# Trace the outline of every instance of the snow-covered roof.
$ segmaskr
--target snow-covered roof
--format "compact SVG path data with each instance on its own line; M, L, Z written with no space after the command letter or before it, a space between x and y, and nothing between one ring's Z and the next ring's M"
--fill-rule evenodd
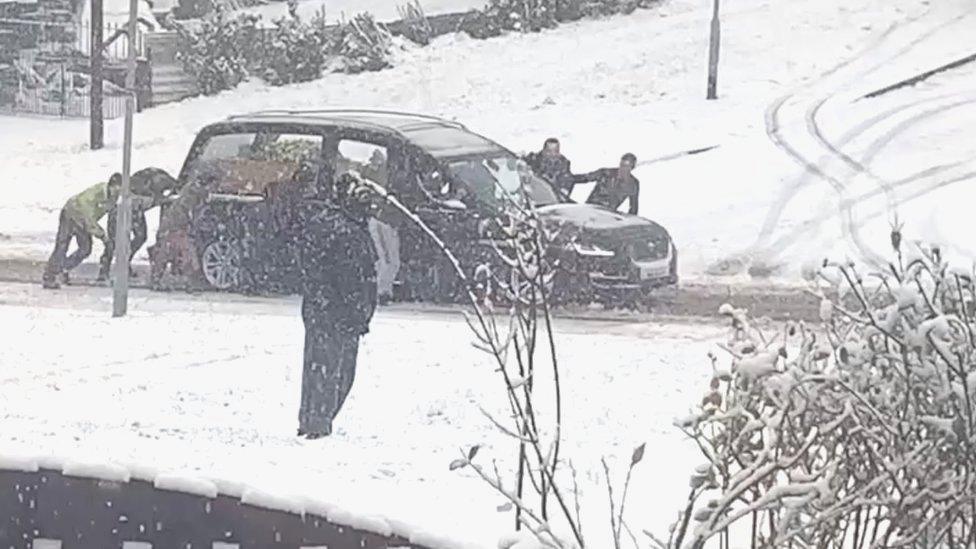
M227 122L236 124L259 123L305 124L350 127L395 134L438 158L461 156L480 153L501 153L508 152L505 148L491 140L469 130L458 122L420 114L375 110L334 110L286 111L267 111L231 117Z
M445 538L385 517L354 514L332 503L299 494L279 494L247 486L237 482L199 477L193 472L158 472L141 465L126 465L110 462L74 461L51 456L39 457L0 454L0 472L7 471L34 473L44 470L59 472L65 476L124 483L134 479L153 483L157 489L213 499L221 495L236 498L248 505L300 515L310 514L324 518L333 524L388 537L396 536L407 540L411 543L432 549L482 549L469 544Z

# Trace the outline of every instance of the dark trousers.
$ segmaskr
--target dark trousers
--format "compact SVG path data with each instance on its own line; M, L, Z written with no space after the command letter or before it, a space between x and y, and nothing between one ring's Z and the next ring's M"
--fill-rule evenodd
M333 322L321 322L322 318L309 318L313 313L305 318L304 362L302 379L301 402L299 416L299 431L306 434L331 434L333 421L341 409L350 391L354 381L360 336L352 332L338 329Z
M63 209L60 214L58 230L55 241L55 247L48 261L43 275L45 281L53 281L63 272L67 272L73 269L83 262L91 254L92 246L92 237L81 225L70 219ZM77 248L69 257L67 253L73 238L76 243Z
M99 277L108 277L113 259L115 248L115 240L117 228L117 208L113 208L108 215L105 246L104 250L99 262L100 266ZM133 210L132 214L130 250L129 257L130 262L139 249L146 243L148 233L146 215L145 211L139 210Z

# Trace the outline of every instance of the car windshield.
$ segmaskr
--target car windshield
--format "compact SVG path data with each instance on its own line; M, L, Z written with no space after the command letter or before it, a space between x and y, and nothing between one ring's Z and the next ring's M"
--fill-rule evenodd
M536 206L550 205L560 202L560 198L556 191L545 181L533 174L527 166L520 166L520 161L512 154L494 154L484 156L468 157L446 161L452 177L456 179L473 193L477 201L495 209L503 209L507 200L512 200L523 205L527 200Z

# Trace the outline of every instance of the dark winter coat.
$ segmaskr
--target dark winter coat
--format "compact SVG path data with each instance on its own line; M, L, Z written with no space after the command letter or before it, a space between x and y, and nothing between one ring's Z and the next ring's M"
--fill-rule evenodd
M159 205L165 195L175 190L177 181L164 170L158 168L150 167L138 171L132 174L130 182L130 189L133 194L152 199L150 203L149 207L154 207Z
M378 257L365 219L356 219L339 208L315 206L320 202L306 201L301 210L302 228L298 239L303 301L302 312L306 323L327 323L344 332L359 335L367 333L377 302L376 264Z
M621 177L617 168L604 168L589 173L572 176L575 183L586 183L595 181L596 185L587 200L588 204L599 205L615 211L622 205L625 200L629 200L629 213L634 215L638 214L639 193L640 181L632 175Z
M572 192L575 182L572 174L570 161L563 154L551 155L542 152L534 152L525 157L525 160L534 172L547 180L559 189L565 192L568 197Z

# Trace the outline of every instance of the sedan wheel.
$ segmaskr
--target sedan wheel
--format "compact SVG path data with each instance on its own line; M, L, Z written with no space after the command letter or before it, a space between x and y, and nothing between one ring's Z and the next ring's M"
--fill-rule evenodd
M208 283L216 289L227 290L238 287L240 282L240 254L237 240L218 240L207 245L202 254L201 263L204 276Z

